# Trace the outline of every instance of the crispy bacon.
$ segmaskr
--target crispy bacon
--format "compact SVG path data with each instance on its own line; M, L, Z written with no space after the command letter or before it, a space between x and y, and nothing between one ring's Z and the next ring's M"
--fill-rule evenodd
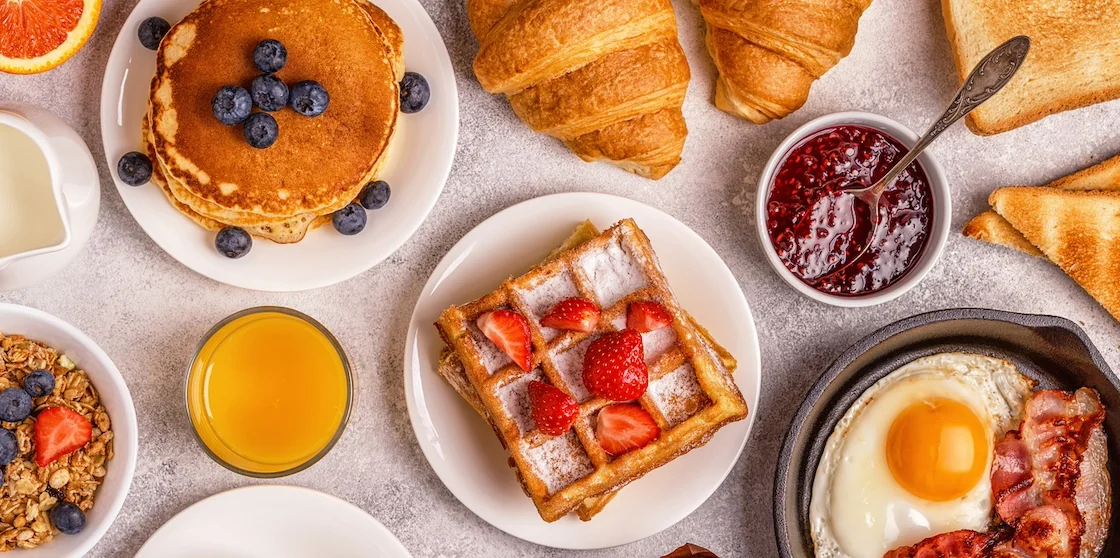
M959 530L930 537L913 546L900 548L888 552L883 558L985 558L991 555L993 548L1010 538L1012 533L1009 529L1000 528L991 532L982 533L969 530Z
M1086 524L1077 503L1077 489L1082 463L1093 433L1101 428L1105 412L1097 393L1093 389L1083 388L1073 392L1049 390L1036 392L1026 403L1023 423L1018 431L1009 432L995 446L991 482L997 515L1005 523L990 533L957 531L932 537L912 547L896 549L886 554L885 558L1078 558Z

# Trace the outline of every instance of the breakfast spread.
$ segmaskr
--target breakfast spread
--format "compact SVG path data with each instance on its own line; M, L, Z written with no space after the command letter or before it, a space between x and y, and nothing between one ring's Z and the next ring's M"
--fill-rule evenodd
M807 100L812 84L849 54L854 45L860 18L870 4L870 0L768 0L745 2L734 0L697 0L707 28L707 48L718 71L715 89L715 105L722 110L759 124L782 118L799 109Z
M3 482L0 488L0 552L18 549L30 549L49 542L56 536L81 533L106 473L108 460L113 458L113 432L110 419L86 373L65 355L52 348L17 334L0 334L0 440L0 461L3 465Z
M983 135L997 134L1026 125L1056 113L1120 98L1120 47L1112 40L1120 31L1120 18L1112 17L1120 8L1120 2L1112 0L1088 3L1066 0L1021 0L1014 2L999 0L943 0L943 13L958 72L961 78L992 48L1010 36L1027 34L1034 43L1031 56L1021 72L995 100L979 108L968 117L971 130Z
M369 205L360 203L364 192L375 184L397 124L398 112L417 112L425 106L431 93L422 75L404 72L402 32L383 10L363 0L296 2L281 0L209 0L173 27L158 17L147 18L138 29L138 40L147 48L157 48L157 72L152 81L149 110L142 126L142 151L128 153L118 162L118 176L128 185L156 184L177 210L216 235L215 248L226 257L239 258L248 254L255 236L282 243L300 242L309 230L330 222L339 234L356 235L366 227ZM338 45L322 45L322 38L336 39ZM387 199L388 188L380 188L381 196Z
M902 144L882 131L862 126L846 125L824 129L800 141L784 157L767 193L767 228L771 242L786 268L805 283L827 294L858 295L877 291L892 285L916 264L927 244L933 216L932 194L929 179L919 163L912 164L884 193L878 207L881 222L872 232L868 206L842 190L871 186L890 170L905 152Z
M1020 373L1012 362L976 354L944 353L918 359L884 376L860 395L844 414L829 437L816 470L810 507L811 534L818 557L878 558L1048 556L1095 558L1103 547L1110 516L1106 440L1101 425L1105 411L1095 390L1084 388L1071 392L1036 389L1036 381Z
M682 107L690 76L689 66L677 38L676 18L670 0L468 0L467 10L471 26L481 46L474 62L474 73L486 92L506 94L516 114L532 129L558 138L585 161L605 160L647 178L660 179L679 163L687 132Z
M1120 295L1111 283L1118 270L1115 259L1109 256L1115 252L1113 240L1116 218L1120 213L1120 158L1114 158L1041 187L1012 187L999 189L991 194L989 201L993 209L979 215L967 224L963 231L966 236L1014 248L1032 255L1045 257L1058 265L1096 299L1116 318L1120 320Z
M647 238L633 220L624 220L592 239L571 248L478 300L445 310L436 325L441 336L460 363L501 440L511 454L518 478L543 519L554 522L582 504L585 512L596 512L587 499L612 494L635 479L705 443L723 425L747 417L747 407L723 358L677 306Z
M25 0L21 2L6 2L0 6L0 72L19 74L30 74L44 72L63 64L78 52L85 44L93 33L99 19L101 0L62 0L40 1Z
M201 443L217 461L236 471L258 476L279 476L300 470L328 451L343 430L350 409L352 388L349 367L337 342L323 327L304 315L285 309L262 308L238 313L216 326L204 341L191 365L187 381L187 404L192 424Z

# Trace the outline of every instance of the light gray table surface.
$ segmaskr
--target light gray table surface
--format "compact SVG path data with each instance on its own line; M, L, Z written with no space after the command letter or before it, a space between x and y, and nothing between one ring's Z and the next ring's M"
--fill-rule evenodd
M470 70L476 45L467 23L462 0L422 0L442 34L456 69L462 125L454 167L441 198L416 235L390 258L355 279L321 290L289 294L258 293L218 284L179 264L148 238L122 204L105 163L98 118L102 75L113 42L135 1L105 0L98 29L85 49L60 68L35 76L0 75L0 100L22 100L53 110L82 134L98 161L102 180L102 213L92 240L70 268L46 284L0 297L56 314L91 335L117 363L131 388L139 417L140 449L134 482L120 515L91 556L131 556L159 526L190 504L215 493L256 483L213 464L192 439L181 396L185 366L198 339L219 319L239 309L265 304L290 306L318 318L337 335L360 373L359 404L340 443L317 466L282 481L324 491L353 502L384 523L415 556L558 556L568 554L520 541L486 524L453 497L428 466L413 435L404 400L402 357L408 320L423 284L447 250L472 227L511 204L546 194L576 190L600 191L629 197L663 209L697 231L722 256L742 286L754 314L762 348L762 393L752 437L730 476L706 503L674 527L626 547L582 553L587 556L658 556L688 541L725 556L776 557L771 508L773 475L779 447L793 413L819 372L848 345L885 324L920 312L951 307L984 307L1063 316L1081 323L1114 367L1120 360L1120 331L1112 318L1060 270L1045 261L961 237L958 230L983 207L992 188L1011 184L1042 184L1120 152L1120 103L1105 104L1053 117L1037 124L992 138L977 137L958 124L931 148L948 173L953 195L953 231L939 264L918 287L894 302L868 309L838 309L811 302L783 283L765 261L752 223L756 181L766 158L787 134L811 118L835 111L863 110L885 114L919 130L944 109L957 85L938 0L876 0L863 17L855 51L815 85L808 104L789 118L760 127L728 116L711 105L713 67L702 45L702 20L691 2L676 0L680 32L694 74L684 109L690 131L681 165L660 182L647 181L603 164L585 164L549 137L531 132L512 113L504 99L482 92Z

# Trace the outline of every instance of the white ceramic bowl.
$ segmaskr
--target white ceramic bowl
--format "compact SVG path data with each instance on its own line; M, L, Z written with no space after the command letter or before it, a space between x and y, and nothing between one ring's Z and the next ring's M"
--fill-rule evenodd
M951 222L951 196L945 173L940 165L928 150L922 153L917 160L925 171L931 185L933 204L933 218L927 245L922 255L906 275L885 289L866 294L851 296L840 296L822 292L803 282L785 267L774 248L766 227L768 215L767 204L771 182L787 153L801 140L821 130L841 125L857 125L879 130L896 139L909 148L916 144L919 136L907 127L887 117L863 112L841 112L823 116L806 123L788 136L772 154L760 178L756 198L756 223L758 235L767 259L777 274L798 292L817 301L840 307L867 307L887 302L899 297L919 283L935 265L945 247Z
M117 368L105 353L88 336L69 324L54 316L38 310L13 304L0 303L0 330L7 335L20 334L57 349L86 371L110 417L114 434L114 458L108 462L106 476L96 495L95 505L87 515L85 529L77 535L58 535L51 541L33 550L21 550L17 553L24 558L38 558L79 557L84 555L104 536L120 510L131 485L137 457L138 443L136 414L129 390Z

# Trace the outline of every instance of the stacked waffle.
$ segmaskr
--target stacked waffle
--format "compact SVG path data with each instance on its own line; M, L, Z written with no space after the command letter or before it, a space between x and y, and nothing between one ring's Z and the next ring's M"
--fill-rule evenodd
M546 521L554 521L576 509L583 520L591 519L626 484L704 443L722 426L747 417L747 406L731 375L736 362L675 301L647 238L632 220L626 220L583 242L596 231L585 224L554 257L478 300L445 310L436 325L447 346L439 371L491 425L512 456L518 479ZM666 311L666 326L641 333L640 356L649 383L632 402L620 403L591 393L596 390L584 382L597 342L614 337L630 327L629 310L636 304L656 303ZM517 363L477 325L500 310L523 316L531 342L531 354ZM619 406L646 417L654 434L640 445L621 452L604 435L604 414ZM530 388L536 382L550 386L571 400L575 417L570 428L552 436L537 423L538 407ZM582 298L597 308L600 317L591 331L562 330L542 325L561 301Z
M168 32L157 53L157 70L151 85L149 107L142 130L144 151L153 162L153 182L161 188L175 208L208 230L218 230L231 225L282 244L302 241L307 231L330 220L330 215L353 201L366 183L375 179L383 163L399 112L399 83L404 71L401 30L383 11L364 0L207 0ZM330 93L330 107L320 117L306 117L286 108L273 113L280 130L278 140L268 149L256 149L247 143L239 126L225 126L216 119L210 104L215 92L225 85L247 85L259 72L252 63L253 48L264 39L278 40L288 49L288 62L276 76L288 84L315 79Z

